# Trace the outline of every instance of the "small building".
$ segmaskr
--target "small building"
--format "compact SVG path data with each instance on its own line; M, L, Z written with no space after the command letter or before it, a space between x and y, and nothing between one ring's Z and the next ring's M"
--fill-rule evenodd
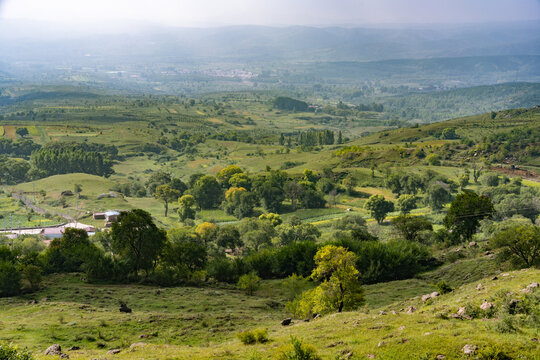
M109 211L105 212L105 218L107 222L116 222L120 213L119 211L111 210L113 211Z
M94 213L93 214L93 219L96 220L105 220L106 218L105 212L96 212Z

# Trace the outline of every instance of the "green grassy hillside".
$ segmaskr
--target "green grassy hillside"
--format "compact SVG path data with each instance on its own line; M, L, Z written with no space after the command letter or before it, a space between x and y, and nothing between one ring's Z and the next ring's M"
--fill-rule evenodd
M230 287L196 288L187 287L158 289L154 287L131 285L95 285L83 283L78 275L53 276L47 279L44 289L34 294L0 300L0 339L29 347L38 357L51 343L60 343L64 349L77 345L81 350L66 351L72 359L113 358L106 355L107 351L114 348L122 350L114 358L131 359L159 358L198 359L272 359L280 348L287 345L291 336L298 337L315 346L322 359L334 359L352 352L352 359L361 359L371 355L379 359L431 359L440 354L450 359L465 358L461 350L466 343L477 346L482 359L494 359L488 355L500 350L512 358L534 359L538 352L540 344L530 340L538 337L538 289L532 294L524 294L521 290L540 277L539 270L524 270L500 274L495 281L489 277L461 285L452 292L423 303L418 296L433 291L427 280L404 280L366 287L367 307L361 311L330 315L307 322L298 320L288 327L280 326L279 321L287 316L282 306L287 296L280 281L266 281L254 296L248 296ZM270 341L259 345L244 345L234 336L238 332L256 328L268 328ZM532 308L530 315L508 315L506 311L508 301L513 298L527 302ZM459 307L466 307L470 314L477 313L478 318L471 320L448 319L448 315L457 312ZM119 301L126 302L133 310L132 315L118 312ZM494 311L482 313L477 308L485 301L493 302ZM411 314L406 310L413 305L417 310Z

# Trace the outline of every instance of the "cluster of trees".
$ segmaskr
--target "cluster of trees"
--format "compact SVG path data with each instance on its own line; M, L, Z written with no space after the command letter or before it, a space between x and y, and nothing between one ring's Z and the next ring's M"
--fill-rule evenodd
M242 275L253 273L264 279L282 278L295 274L308 277L318 265L317 252L328 245L343 247L354 253L354 266L360 271L356 276L359 282L367 283L406 276L417 272L429 265L429 253L419 244L404 240L383 243L368 234L364 219L352 216L342 220L336 226L336 234L333 241L322 243L318 241L321 234L314 225L301 223L297 218L285 224L277 214L265 214L257 218L246 218L236 225L217 226L211 223L203 223L195 227L174 228L166 232L156 226L150 214L143 210L138 209L127 212L123 212L108 232L99 232L90 239L84 230L68 228L61 238L53 240L49 247L45 249L38 239L31 239L37 243L22 247L17 238L12 249L0 245L0 295L9 296L19 293L23 284L32 289L38 288L42 274L69 272L85 272L89 281L112 281L117 282L146 281L164 285L204 281L208 278L235 284Z
M0 155L4 155L20 157L24 157L26 158L30 156L32 152L40 148L40 145L36 143L29 139L22 139L12 140L8 138L4 137L0 137Z
M4 155L0 155L0 184L5 185L11 185L19 183L27 180L30 167L29 163L26 160L9 158Z
M174 179L169 174L162 172L154 172L146 183L148 194L163 201L167 215L169 204L177 204L180 218L184 221L188 219L195 219L196 210L204 210L217 208L221 206L227 213L240 219L257 215L257 207L261 206L269 212L278 213L284 208L283 203L286 199L290 200L292 210L299 208L321 208L325 206L326 202L324 194L332 190L336 186L330 178L323 177L314 173L310 170L305 171L302 178L292 178L286 172L279 170L270 170L266 173L254 176L250 176L237 166L230 165L220 171L216 176L201 174L192 174L187 184L183 183L180 179Z
M306 102L287 97L280 96L280 97L275 98L272 105L281 110L293 111L304 112L302 111L307 111L309 106Z
M312 131L302 132L297 138L297 143L302 146L308 146L332 145L335 143L335 139L334 132L329 130L320 131L314 130L310 130Z
M85 145L70 143L50 143L33 152L30 160L32 167L34 177L44 177L58 174L77 173L85 173L108 177L113 173L112 162L108 157L97 151L87 150Z

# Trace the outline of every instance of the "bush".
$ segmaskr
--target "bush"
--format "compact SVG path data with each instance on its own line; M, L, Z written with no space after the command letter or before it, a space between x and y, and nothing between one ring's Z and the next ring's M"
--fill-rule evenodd
M238 258L231 261L224 257L219 257L221 258L216 258L209 262L207 266L207 272L208 276L220 282L234 283L238 281L240 275L245 274L248 267L246 265L243 259Z
M245 345L250 345L258 343L265 343L269 341L267 329L256 329L249 331L245 331L237 334L237 338Z
M259 289L261 280L259 276L258 276L253 272L251 272L251 273L240 276L239 280L237 284L238 288L245 290L248 295L253 295L254 292L258 289Z
M4 344L0 343L0 360L32 360L33 358L30 353L26 350L20 350L18 347L11 344Z
M16 295L20 293L21 285L21 275L15 265L9 262L4 261L0 261L0 297L12 296Z
M302 341L294 337L291 337L291 345L286 349L282 350L281 354L278 357L279 360L319 360L321 359L317 354L316 350L313 346L304 344Z
M513 358L505 353L501 350L495 346L493 347L490 346L483 349L479 352L478 357L479 360L513 360Z
M444 281L442 281L436 284L436 285L438 292L442 295L453 291L453 289Z
M495 325L495 330L500 333L516 333L518 330L515 319L510 315L504 315L502 319L498 321Z

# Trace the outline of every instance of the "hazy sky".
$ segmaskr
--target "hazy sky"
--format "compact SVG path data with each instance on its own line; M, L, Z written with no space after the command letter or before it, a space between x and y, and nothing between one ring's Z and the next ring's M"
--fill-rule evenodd
M212 26L242 24L277 25L325 25L344 24L353 25L391 23L448 23L535 20L540 20L540 0L89 0L0 0L0 19L24 19L50 21L61 23L77 24L108 23L126 21L142 21L151 23L186 27L197 26Z

